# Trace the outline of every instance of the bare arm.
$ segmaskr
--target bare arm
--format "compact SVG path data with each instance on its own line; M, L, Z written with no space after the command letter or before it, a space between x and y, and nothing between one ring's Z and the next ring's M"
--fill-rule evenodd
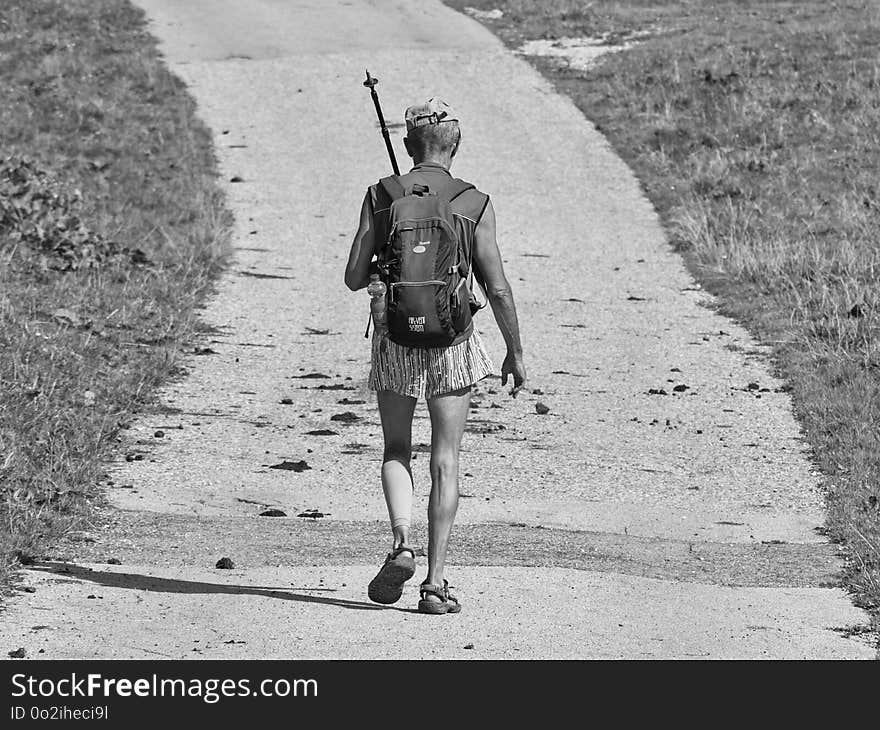
M366 287L369 282L369 271L374 252L374 234L370 201L368 192L365 197L361 208L359 226L353 240L344 278L345 283L350 290L355 291Z
M496 222L494 209L490 199L476 230L475 240L474 261L482 277L484 286L496 320L507 347L507 353L502 368L502 385L506 385L508 375L513 375L513 388L510 394L516 396L524 385L526 378L518 320L512 291L503 269L503 265L496 237Z

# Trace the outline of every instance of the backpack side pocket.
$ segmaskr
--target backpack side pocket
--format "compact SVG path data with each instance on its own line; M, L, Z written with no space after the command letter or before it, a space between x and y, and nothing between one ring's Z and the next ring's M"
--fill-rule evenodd
M458 333L464 332L470 324L473 312L472 303L472 296L466 279L462 277L452 291L450 297L450 312L453 328Z

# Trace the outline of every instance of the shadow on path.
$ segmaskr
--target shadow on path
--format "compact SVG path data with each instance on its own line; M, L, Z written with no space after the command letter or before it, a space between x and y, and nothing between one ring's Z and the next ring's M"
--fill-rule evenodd
M392 610L411 613L413 610L344 599L295 593L285 588L223 584L175 579L129 573L105 572L70 563L52 562L38 562L27 567L31 570L62 575L114 588L121 588L166 593L201 594L250 595L286 600L319 604L357 610ZM307 590L328 591L324 588Z

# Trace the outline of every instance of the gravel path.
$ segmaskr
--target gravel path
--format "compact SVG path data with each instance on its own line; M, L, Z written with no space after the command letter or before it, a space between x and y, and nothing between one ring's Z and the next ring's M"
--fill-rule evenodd
M161 409L136 423L107 491L113 505L86 543L67 548L25 575L37 592L20 596L4 615L0 638L40 656L419 657L873 657L874 649L858 629L866 620L834 583L840 560L821 534L823 500L787 395L770 373L765 353L738 325L715 314L666 243L657 218L629 171L581 114L478 24L432 1L142 0L172 69L187 81L214 136L224 176L235 220L236 257L204 316L215 329L206 354L189 357L189 376L164 390ZM390 611L367 603L364 586L387 549L379 474L381 434L373 396L367 390L366 295L349 294L341 277L363 190L388 168L367 92L360 84L365 66L377 77L386 117L397 123L406 105L435 93L450 101L462 117L463 145L454 171L492 194L498 214L499 238L520 311L532 392L511 401L495 377L480 384L463 449L462 501L451 572L466 608L460 616L438 620L413 614L415 587ZM415 461L417 518L424 513L428 487L426 450ZM504 350L489 313L477 321L499 366ZM419 405L413 440L423 448L429 441L427 412ZM233 572L212 568L223 554L237 561ZM302 471L271 468L286 461L309 465ZM281 509L288 518L257 517L266 508ZM317 524L295 516L309 510L323 514ZM401 160L405 158L398 126L391 131Z

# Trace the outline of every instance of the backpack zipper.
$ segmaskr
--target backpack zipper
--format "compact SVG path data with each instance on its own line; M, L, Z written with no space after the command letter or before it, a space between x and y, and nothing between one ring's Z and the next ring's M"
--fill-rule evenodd
M391 299L394 300L394 292L396 287L408 287L431 286L436 285L445 286L447 282L440 280L425 280L427 281L413 282L401 282L391 283L390 288Z
M391 283L390 287L393 289L396 287L412 287L434 285L446 285L447 282L440 280L424 280L426 281L406 282L399 282Z
M423 280L425 281L411 282L397 282L391 283L391 287L404 286L420 286L425 285L436 284L445 285L447 282L440 280Z

